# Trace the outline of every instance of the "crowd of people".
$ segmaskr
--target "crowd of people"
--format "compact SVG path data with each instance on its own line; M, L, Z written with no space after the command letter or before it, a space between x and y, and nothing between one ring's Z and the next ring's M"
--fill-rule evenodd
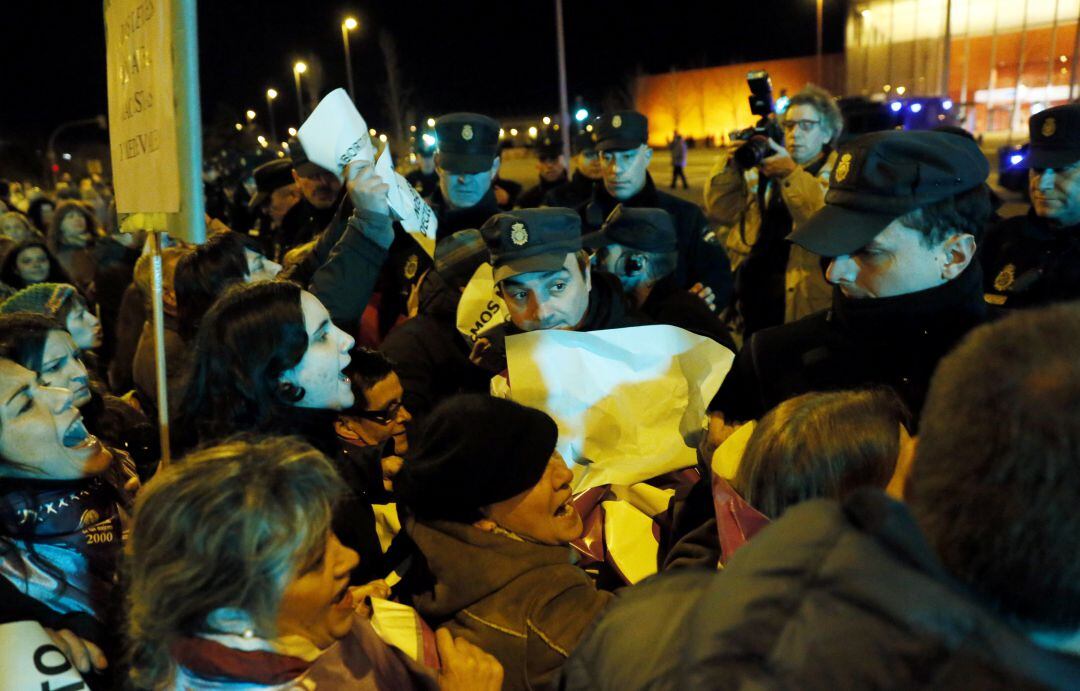
M196 246L166 235L160 258L167 401L158 396L151 284L155 265L144 231L121 232L109 185L94 176L45 191L13 182L0 183L0 621L38 623L92 688L197 689L1080 688L1080 303L1080 211L1080 104L1051 107L1031 117L1030 211L1001 220L987 161L972 135L956 128L843 135L843 119L832 95L808 84L775 120L780 137L722 149L698 205L658 189L650 173L649 120L631 109L599 115L574 135L570 170L555 130L539 133L536 185L524 190L500 178L499 122L476 112L444 114L407 177L439 220L434 252L401 226L374 166L351 165L342 179L310 160L294 138L289 157L261 163L237 185L220 155L206 168L207 239ZM671 491L635 544L658 543L651 577L641 582L604 562L609 545L574 489L576 459L563 458L553 415L510 401L506 338L545 329L587 332L667 324L716 343L735 357L701 424L696 465L645 482ZM486 271L507 320L475 336L458 326L463 296ZM411 614L412 651L395 641L376 611L387 601ZM172 459L162 463L158 412L167 407ZM680 136L671 146L683 185L686 147ZM750 166L738 146L764 148Z

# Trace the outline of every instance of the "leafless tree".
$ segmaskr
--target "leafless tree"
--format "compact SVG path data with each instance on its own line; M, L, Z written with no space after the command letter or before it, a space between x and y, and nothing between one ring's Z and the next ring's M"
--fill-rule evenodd
M407 149L408 141L406 137L405 119L410 110L408 102L411 90L404 86L395 41L392 35L386 30L381 30L379 38L379 43L382 54L386 71L386 87L383 92L384 106L386 113L391 125L390 129L392 138L392 151L396 151L399 155Z

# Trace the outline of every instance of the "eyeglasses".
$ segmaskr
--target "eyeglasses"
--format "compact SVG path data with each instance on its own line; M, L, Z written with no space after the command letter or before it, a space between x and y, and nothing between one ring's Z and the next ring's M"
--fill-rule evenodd
M781 123L783 128L787 131L794 129L797 126L801 132L810 132L814 126L820 124L820 120L815 120L803 119L801 120L786 120Z
M403 407L403 402L399 400L380 410L365 411L354 413L356 417L370 420L381 425L386 425L396 420Z

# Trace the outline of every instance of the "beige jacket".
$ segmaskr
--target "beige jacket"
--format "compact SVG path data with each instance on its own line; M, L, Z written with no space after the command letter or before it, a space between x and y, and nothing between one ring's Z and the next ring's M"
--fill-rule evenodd
M735 148L728 148L720 154L705 187L705 211L716 236L727 252L734 271L746 257L757 239L763 214L758 202L759 171L755 168L742 173L730 160ZM789 322L828 307L831 303L831 288L822 275L819 256L792 244L786 272L785 322ZM772 188L770 195L778 189L792 217L795 229L824 205L831 171L837 161L837 153L832 151L816 177L800 168Z

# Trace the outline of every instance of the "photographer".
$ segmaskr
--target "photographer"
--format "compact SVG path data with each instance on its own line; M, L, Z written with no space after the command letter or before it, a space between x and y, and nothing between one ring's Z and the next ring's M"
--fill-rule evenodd
M736 273L736 304L743 321L745 337L760 329L791 321L828 306L831 294L817 256L791 244L786 239L793 229L823 206L830 173L837 161L832 146L842 130L842 115L829 92L809 84L793 97L779 121L784 134L784 147L764 135L723 153L712 171L705 192L706 211L711 222L716 224Z

